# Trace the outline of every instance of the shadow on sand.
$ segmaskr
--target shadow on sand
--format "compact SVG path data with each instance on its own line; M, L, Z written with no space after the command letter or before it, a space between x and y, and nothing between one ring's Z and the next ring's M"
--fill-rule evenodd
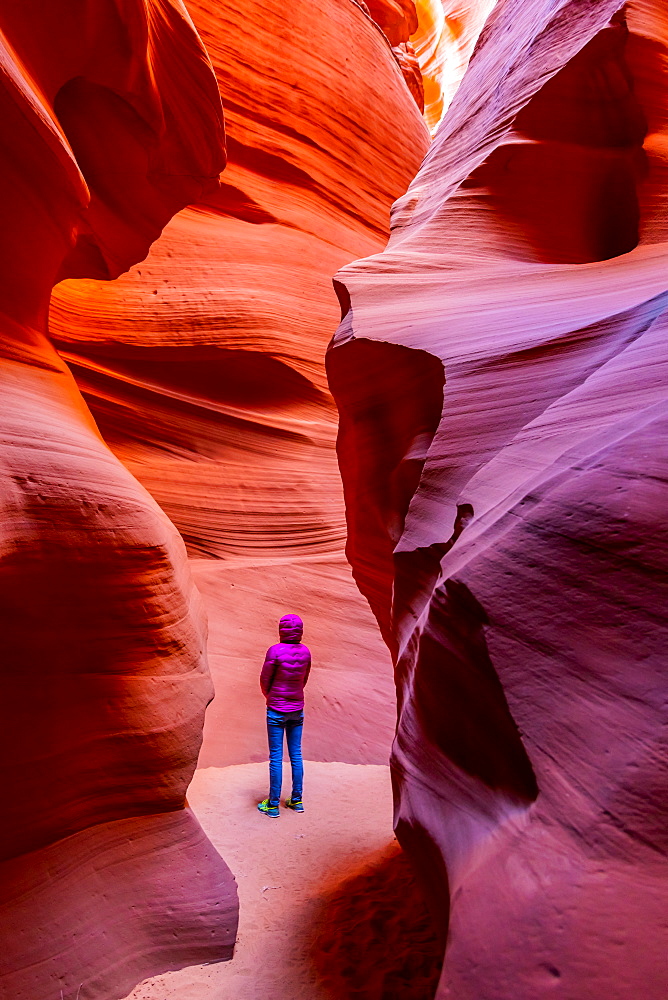
M344 882L326 890L313 947L313 959L319 978L335 1000L432 1000L439 980L444 951L432 929L423 894L406 857L396 842Z

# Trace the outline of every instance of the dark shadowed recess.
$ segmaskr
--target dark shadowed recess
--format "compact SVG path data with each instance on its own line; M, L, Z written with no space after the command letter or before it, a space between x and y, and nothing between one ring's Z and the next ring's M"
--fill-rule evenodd
M88 230L79 232L76 244L62 265L58 280L70 277L114 278L137 261L142 260L168 220L187 203L198 201L205 190L218 185L217 175L207 180L193 176L184 167L178 171L170 164L165 142L129 102L109 88L77 76L62 86L55 97L54 109L91 193L91 200L86 215Z
M484 630L487 620L484 609L463 583L450 579L434 591L424 631L410 642L396 669L399 716L397 746L410 747L427 787L439 787L440 795L430 797L434 819L440 816L456 844L474 815L484 815L486 822L497 820L507 809L509 801L519 808L526 808L539 796L535 775L488 651ZM445 859L432 833L415 820L403 818L401 806L406 778L400 760L394 754L391 761L394 798L399 818L395 826L396 837L407 852L420 879L435 927L445 948L450 909L450 886Z
M447 541L394 553L395 577L393 596L392 616L393 628L401 641L402 635L402 622L417 621L425 606L431 598L434 587L440 577L442 560L458 540L466 526L475 515L471 504L464 502L457 505L452 534Z
M332 1000L430 1000L436 993L443 957L443 945L433 933L431 919L423 893L404 854L395 845L382 852L376 860L329 892L323 905L313 947L314 965Z
M77 356L103 364L108 374L125 381L129 380L146 388L161 389L195 400L199 399L250 410L284 410L305 404L330 406L327 395L318 390L307 378L285 363L263 352L220 348L210 346L142 347L131 345L77 345L75 353L70 345L55 343L57 347L62 348L69 362L75 365Z
M444 371L441 361L428 352L376 341L357 338L332 349L327 354L327 375L340 415L337 450L344 488L348 534L347 553L357 584L374 611L388 646L393 650L394 642L390 630L392 586L394 576L393 551L401 535L411 499L418 485L428 450L440 420L443 405Z
M279 224L280 220L261 206L254 198L234 185L227 183L221 182L219 190L210 196L210 200L206 204L195 207L204 212L209 214L214 211L225 218L235 218L254 225L269 224Z
M625 59L629 33L621 15L587 44L561 71L548 81L515 118L513 130L519 140L499 146L462 186L484 190L503 226L526 242L532 257L545 262L577 264L604 260L632 251L639 239L638 187L646 172L643 144L646 133L646 121L633 88L633 80Z
M467 774L477 778L493 791L502 793L522 806L529 805L538 796L538 788L533 770L488 651L483 627L489 622L483 607L463 583L450 579L434 592L426 625L420 637L417 661L413 675L412 697L423 735L434 749Z
M228 134L227 139L228 154L230 163L240 165L258 174L269 178L276 183L288 184L309 190L317 190L319 186L307 172L284 157L266 151L253 146L248 146Z
M450 886L446 864L439 848L434 842L431 835L417 820L400 818L395 825L395 834L410 861L412 869L421 888L423 898L430 913L432 933L440 945L442 955L445 952L450 913ZM399 800L399 783L394 769L391 773L395 801Z

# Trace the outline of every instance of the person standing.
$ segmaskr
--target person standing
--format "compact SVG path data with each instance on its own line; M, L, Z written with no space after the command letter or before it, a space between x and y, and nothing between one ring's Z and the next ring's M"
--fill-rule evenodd
M269 796L257 805L259 811L272 818L279 818L279 804L282 780L283 734L285 734L292 771L292 793L285 806L297 812L304 812L302 800L303 782L303 764L301 746L304 716L304 689L311 667L311 654L307 646L301 642L303 631L303 623L300 617L294 614L286 614L279 621L279 642L268 649L260 676L260 686L267 703L267 724L269 751L269 771L270 785Z

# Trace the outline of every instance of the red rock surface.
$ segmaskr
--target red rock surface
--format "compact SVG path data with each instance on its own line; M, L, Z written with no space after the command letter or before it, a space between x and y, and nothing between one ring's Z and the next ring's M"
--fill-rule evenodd
M405 190L427 149L428 133L381 30L352 0L191 3L188 8L214 62L225 107L228 159L220 190L173 218L145 260L114 282L66 281L55 288L49 326L109 446L159 503L184 537L210 619L209 651L217 696L208 711L202 765L215 766L265 759L266 739L257 674L283 612L300 611L316 666L310 682L305 750L311 759L385 763L396 720L391 666L371 615L355 588L343 555L345 528L342 490L335 457L336 412L325 378L323 357L340 315L330 277L347 261L381 250L388 236L390 204ZM364 706L363 711L346 711L345 702Z
M392 201L405 189L427 147L427 132L386 36L361 8L347 0L289 5L191 3L190 9L213 57L228 110L230 163L221 186L223 120L212 68L182 5L157 2L12 7L0 17L6 43L2 119L11 138L0 161L6 180L2 297L4 527L1 578L6 610L4 695L10 719L3 731L6 797L2 915L13 936L3 952L4 997L52 1000L52 996L116 997L139 979L166 968L229 957L235 936L236 896L233 879L183 804L201 742L204 708L213 693L206 666L204 621L181 539L166 515L181 528L212 615L213 656L221 696L209 718L211 763L265 756L257 669L286 603L303 611L318 664L311 687L314 746L304 749L321 759L385 760L394 718L390 666L343 558L343 505L335 457L336 412L324 379L323 354L339 317L330 277L343 263L383 247ZM170 218L187 203L144 262L117 276L143 257ZM341 695L365 706L353 715L341 709Z
M396 46L409 41L410 36L414 34L418 27L418 19L414 0L368 0L360 5L365 7L376 23L380 26L392 45Z
M205 626L180 537L158 506L106 447L70 374L46 337L46 321L52 285L60 274L113 277L143 255L173 213L215 186L224 161L222 111L210 64L184 9L178 2L27 3L5 5L0 16L2 53L0 170L3 175L0 301L2 517L0 585L3 620L1 767L4 806L0 845L2 997L51 1000L85 985L80 996L115 996L141 975L205 957L218 960L230 956L236 929L236 888L233 878L185 806L185 792L197 761L204 711L213 691L206 664Z
M668 991L666 897L665 591L666 359L666 174L668 25L659 2L549 3L502 0L491 15L460 89L413 184L394 209L392 238L386 252L343 269L337 280L345 317L329 356L330 382L341 412L339 454L348 511L348 551L358 585L369 599L396 661L400 717L393 758L396 832L422 873L448 947L438 996L467 1000L528 1000L555 995L572 1000L663 1000Z

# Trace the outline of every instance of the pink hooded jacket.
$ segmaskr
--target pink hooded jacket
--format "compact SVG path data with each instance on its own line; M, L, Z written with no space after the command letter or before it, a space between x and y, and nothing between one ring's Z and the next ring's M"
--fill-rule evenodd
M308 678L311 666L311 655L308 647L301 642L303 631L303 622L297 615L289 614L282 617L279 623L280 642L270 647L266 654L260 677L260 685L268 707L280 712L290 712L302 710L304 706L304 686Z

